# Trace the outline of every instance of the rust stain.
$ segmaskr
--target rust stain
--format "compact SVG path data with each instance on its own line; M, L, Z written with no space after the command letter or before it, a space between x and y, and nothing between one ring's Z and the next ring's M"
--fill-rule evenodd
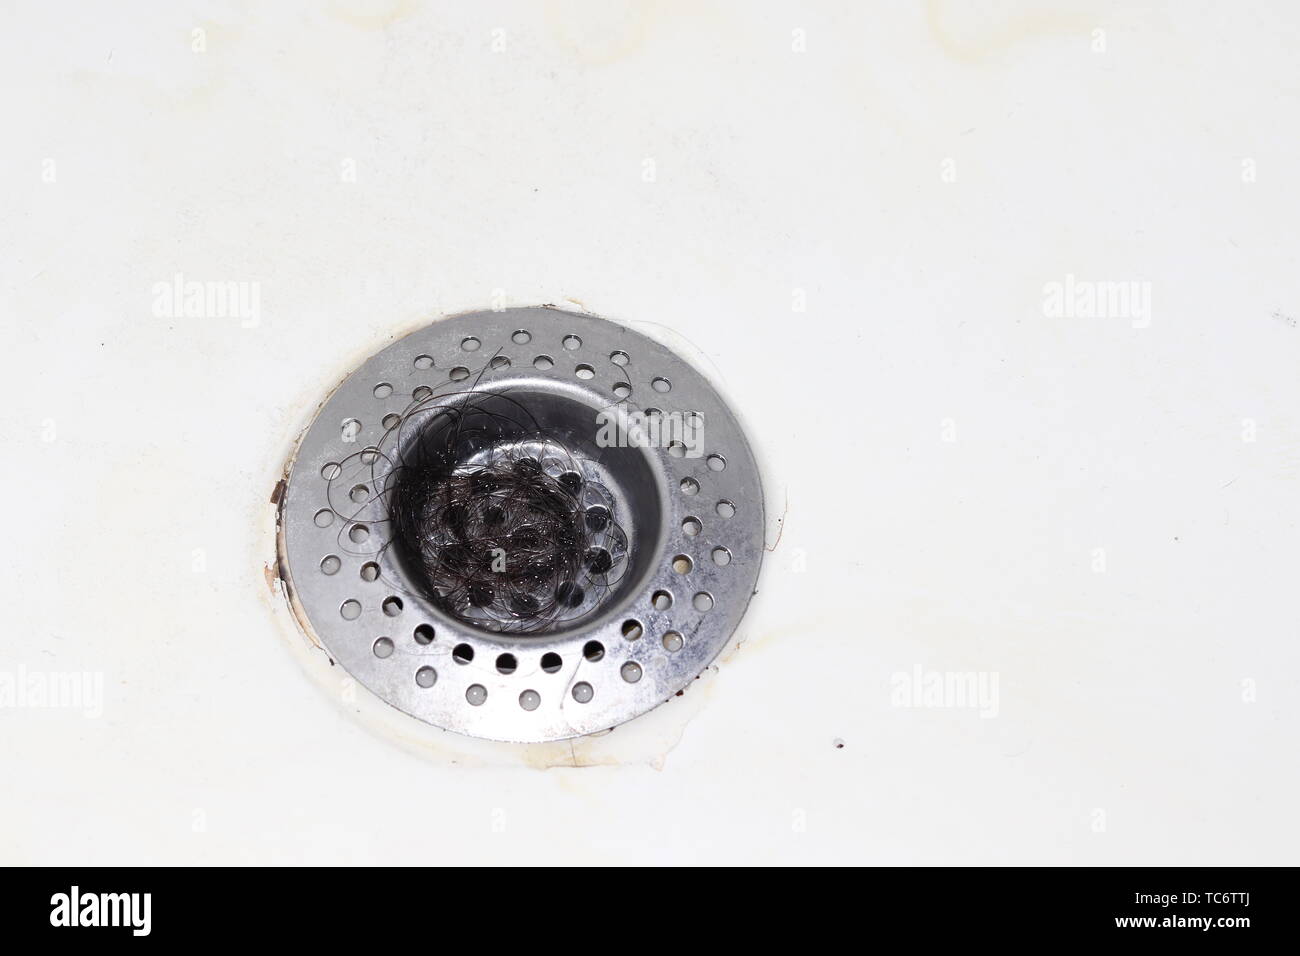
M298 598L287 570L287 559L282 518L283 496L279 491L285 484L286 478L282 477L277 483L276 491L272 494L272 502L276 504L275 522L276 542L276 557L273 571L271 565L264 565L267 579L273 595L277 594L275 582L279 583L278 593L283 597L302 635L317 649L324 651L324 647L311 626L304 608ZM294 452L286 463L283 475L288 476L297 452L296 444Z

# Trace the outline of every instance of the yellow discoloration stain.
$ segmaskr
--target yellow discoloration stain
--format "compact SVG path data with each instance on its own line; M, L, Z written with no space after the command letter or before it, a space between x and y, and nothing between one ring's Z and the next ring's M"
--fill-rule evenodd
M1048 36L1068 36L1086 39L1092 30L1100 25L1098 15L1087 11L1081 3L1048 9L1027 0L1016 0L998 5L955 3L950 0L929 0L926 6L926 22L931 34L948 57L963 63L974 64L994 59L1020 43Z
M628 0L583 0L577 3L568 0L564 2L549 2L546 6L546 20L554 39L573 58L586 66L607 66L632 55L646 43L654 15L658 12L658 5Z
M415 0L333 0L329 7L331 15L356 27L369 30L381 29L411 15L421 5Z

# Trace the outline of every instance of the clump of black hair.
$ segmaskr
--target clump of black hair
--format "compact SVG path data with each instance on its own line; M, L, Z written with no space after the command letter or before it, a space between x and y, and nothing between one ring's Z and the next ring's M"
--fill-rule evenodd
M403 425L420 429L404 446L390 474L388 503L393 545L423 595L448 616L492 630L514 633L541 633L588 613L626 569L627 537L615 519L615 503L607 488L590 477L587 464L544 433L524 410L498 393L469 392L419 402L403 417Z

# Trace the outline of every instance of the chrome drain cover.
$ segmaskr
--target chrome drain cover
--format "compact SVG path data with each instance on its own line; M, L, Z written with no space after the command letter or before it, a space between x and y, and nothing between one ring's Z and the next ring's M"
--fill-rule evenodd
M739 423L703 375L669 350L637 332L599 318L540 307L455 315L410 334L364 362L327 398L298 446L278 508L279 569L301 624L351 676L395 708L435 726L476 737L519 742L549 741L603 731L644 713L683 690L722 651L754 592L763 552L763 498L757 466ZM502 494L496 480L528 465L546 485L536 494L574 509L573 524L523 527L533 540L573 535L580 563L513 578L508 597L504 574L525 560L506 546L491 548L469 586L457 589L428 569L457 548L457 541L413 544L407 536L415 463L440 454L462 494ZM477 530L459 542L488 540Z

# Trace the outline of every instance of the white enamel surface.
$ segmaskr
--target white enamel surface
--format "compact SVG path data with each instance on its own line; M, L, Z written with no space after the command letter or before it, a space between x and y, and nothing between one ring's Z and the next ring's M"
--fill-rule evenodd
M1295 260L1300 197L1294 5L959 4L439 4L405 0L256 4L153 1L106 5L8 4L0 43L5 135L0 243L7 578L0 672L102 674L102 714L29 706L0 708L0 860L11 863L286 862L588 862L1295 863L1299 670L1294 591L1300 563L1300 283ZM684 695L602 737L533 747L469 742L393 712L304 642L265 576L274 549L269 494L322 395L370 355L441 314L543 302L608 316L686 353L740 413L764 473L769 519L760 589L727 651ZM1045 286L1068 279L1150 283L1150 318L1047 316ZM185 280L258 283L256 319L155 313L155 286ZM905 706L919 675L997 674L996 708ZM425 806L449 825L412 825Z

